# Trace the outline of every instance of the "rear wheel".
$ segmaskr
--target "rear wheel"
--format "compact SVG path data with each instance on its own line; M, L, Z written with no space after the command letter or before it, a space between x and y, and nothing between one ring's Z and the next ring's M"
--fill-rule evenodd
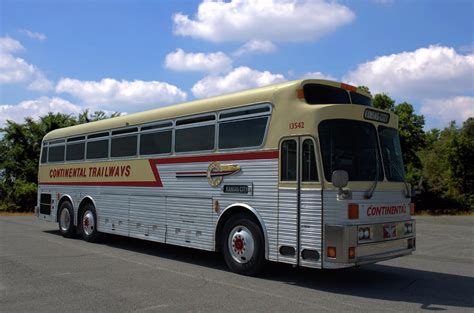
M98 232L96 227L97 223L96 212L94 206L91 204L86 204L82 213L80 221L80 228L82 235L83 239L89 242L97 242L100 238L100 233Z
M72 204L68 201L64 201L61 205L59 211L59 216L58 220L59 230L61 233L63 237L70 238L74 236L75 232L74 220L74 216Z
M226 263L231 270L237 273L245 275L255 275L261 272L265 261L264 254L264 242L263 235L257 223L250 219L248 215L239 214L230 218L225 225L223 231L224 235L224 239L222 244L224 257Z

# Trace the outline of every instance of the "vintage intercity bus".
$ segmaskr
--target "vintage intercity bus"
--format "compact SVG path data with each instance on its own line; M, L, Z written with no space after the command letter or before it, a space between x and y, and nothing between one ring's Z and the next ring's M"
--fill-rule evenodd
M204 250L221 251L231 271L249 275L258 273L266 260L313 268L342 268L372 263L410 254L415 250L415 222L411 217L410 186L406 183L398 133L398 117L392 113L373 108L370 95L360 89L346 84L323 80L298 80L123 116L52 131L43 138L39 169L38 215L41 219L59 223L59 231L67 238L79 232L87 242L97 241L101 233L109 233Z

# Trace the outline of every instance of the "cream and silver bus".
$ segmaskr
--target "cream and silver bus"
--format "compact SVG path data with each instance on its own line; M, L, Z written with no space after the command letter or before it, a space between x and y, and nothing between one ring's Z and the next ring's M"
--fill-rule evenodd
M398 117L392 113L373 108L370 95L358 88L345 84L322 80L298 80L80 125L52 131L43 138L39 169L38 215L40 219L57 222L63 236L70 237L78 233L87 241L96 242L103 232L204 250L221 251L227 264L232 271L248 275L256 274L261 270L266 260L313 268L342 268L372 263L410 254L415 250L415 222L411 217L410 186L406 183L398 133Z

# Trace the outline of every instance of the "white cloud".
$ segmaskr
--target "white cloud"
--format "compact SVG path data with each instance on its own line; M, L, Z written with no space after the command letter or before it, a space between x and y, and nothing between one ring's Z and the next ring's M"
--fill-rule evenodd
M252 40L246 43L236 51L232 55L239 56L240 56L248 54L259 53L270 53L276 51L276 47L271 41L265 40Z
M336 81L338 79L330 75L323 74L322 72L317 71L315 72L308 72L302 75L304 76L300 77L303 79L320 79Z
M16 40L9 37L2 37L0 40L0 83L29 83L28 89L40 91L46 91L52 89L52 84L38 68L21 58L15 56L14 53L24 50L24 48L19 41Z
M6 120L12 120L16 122L22 122L27 117L37 118L51 112L56 113L58 112L68 114L77 114L82 111L81 107L61 98L56 97L52 98L46 97L41 97L35 100L31 100L23 101L15 105L0 105L0 127L4 126Z
M29 37L38 40L43 41L47 38L45 34L37 32L35 32L25 29L19 30L19 32L23 34L24 34Z
M266 71L261 72L247 67L238 67L231 72L224 76L208 76L197 82L192 88L192 93L199 98L213 96L236 91L268 85L285 81L286 80L284 76L280 74L276 74Z
M79 99L84 104L97 107L98 109L125 112L130 112L159 107L160 106L184 101L187 94L175 86L167 83L156 81L143 81L139 80L129 81L123 80L119 81L111 78L106 78L99 81L83 81L67 78L63 78L57 83L56 90L57 93L67 93Z
M216 73L229 71L232 67L232 61L224 52L206 53L187 53L181 49L177 49L176 51L168 54L165 60L165 67L177 71L199 71Z
M439 122L438 127L445 127L450 121L455 120L460 126L468 117L474 117L474 97L468 96L456 96L456 97L444 99L429 99L422 101L421 110L420 108L421 113Z
M371 61L360 65L356 69L345 76L343 80L355 85L364 85L369 87L373 93L384 92L396 97L419 99L453 96L462 94L473 89L474 85L474 54L463 55L456 52L453 48L435 45L431 45L427 48L421 48L411 52L403 52L386 56L378 57Z
M355 18L355 14L347 7L331 1L319 0L306 0L300 1L296 0L233 0L229 2L208 0L201 3L195 16L190 18L187 14L178 13L173 16L175 34L217 42L231 41L246 42L253 40L267 40L275 42L298 42L315 40L341 26L349 23Z

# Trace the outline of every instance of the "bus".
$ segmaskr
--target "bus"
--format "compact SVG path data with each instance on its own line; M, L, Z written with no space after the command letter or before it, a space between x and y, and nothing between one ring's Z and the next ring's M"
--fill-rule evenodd
M374 108L369 94L362 89L347 84L325 80L308 79L287 82L127 115L51 131L43 139L39 165L37 214L40 219L58 223L61 234L65 237L81 235L85 241L97 242L103 232L192 248L221 252L230 270L245 275L256 275L268 260L302 267L335 269L364 265L411 254L416 248L415 225L409 185L406 181L398 132L398 118L394 113Z

